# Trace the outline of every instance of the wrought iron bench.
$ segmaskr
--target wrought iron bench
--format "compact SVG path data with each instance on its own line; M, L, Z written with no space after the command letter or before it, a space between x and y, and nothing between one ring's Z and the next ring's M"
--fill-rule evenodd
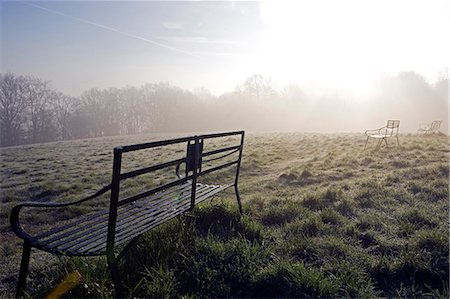
M91 196L74 202L67 203L27 202L16 205L11 211L10 222L14 233L24 240L17 290L17 296L26 288L26 279L31 249L32 247L58 255L75 256L95 256L106 255L108 264L114 284L116 296L123 297L124 293L118 269L118 262L128 248L137 241L138 237L147 231L193 208L197 204L230 187L234 187L239 209L242 214L242 208L238 188L238 180L244 140L244 132L240 131L197 136L118 147L114 148L112 182ZM94 212L84 215L36 235L31 235L23 229L19 221L19 214L22 208L58 208L80 204L98 197L110 191L109 209ZM122 158L124 154L141 150L166 146L174 144L186 144L186 154L181 158L158 164L126 172L121 171ZM122 181L160 170L169 168L174 166L177 179L123 199L119 195ZM205 175L232 166L236 167L233 184L223 185L203 184L199 182L200 177ZM204 145L209 140L228 136L237 139L232 146L221 146L212 150L204 152ZM179 172L183 166L184 173ZM211 167L211 163L219 164Z
M372 138L377 139L378 141L376 148L379 149L383 142L383 140L387 148L388 146L387 138L396 137L398 147L400 147L400 145L398 137L399 126L400 122L399 120L388 120L387 125L378 129L372 130L368 130L364 133L367 137L364 149L365 150L367 146L369 139Z
M440 127L442 123L442 120L436 120L429 124L421 124L419 130L417 130L421 133L428 134L439 134L440 132Z

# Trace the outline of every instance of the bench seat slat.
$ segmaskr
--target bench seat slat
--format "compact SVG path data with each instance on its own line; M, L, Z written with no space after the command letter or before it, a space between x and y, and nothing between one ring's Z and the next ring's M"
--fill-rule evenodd
M132 231L128 234L121 234L118 239L116 243L118 245L120 245L145 232L152 228L153 228L179 215L188 210L189 210L190 206L190 202L187 202L183 204L185 205L180 206L178 210L174 210L169 213L165 214L164 213L164 217L152 219L152 220L146 223L136 230Z
M75 230L73 234L67 233L67 232L63 234L65 238L58 238L58 236L54 238L49 242L46 243L46 247L55 247L62 246L61 251L69 247L73 242L78 243L86 239L91 239L96 237L95 233L100 232L103 230L107 230L108 221L108 217L104 217L103 221L95 223L95 225L83 225L76 230ZM142 206L135 204L131 204L119 208L118 212L119 217L121 217L116 220L122 222L134 217L138 213L142 213ZM158 206L159 203L164 203L169 199L173 197L173 193L184 192L189 189L183 188L185 189L173 190L170 193L166 192L165 196L158 196L156 199L154 198L147 200L149 205ZM84 230L88 232L87 234L83 234ZM53 241L57 241L57 242L52 244Z
M173 194L171 200L167 201L168 197L165 198L165 200L160 200L156 203L152 201L148 201L148 203L140 206L134 207L133 213L124 213L118 214L118 217L116 227L116 232L124 226L135 227L136 221L142 218L153 217L157 216L155 211L169 209L179 201L189 199L190 194L185 191L186 195L179 199L173 200ZM96 232L97 234L88 235L81 238L76 238L58 249L63 250L70 247L73 249L77 249L86 243L92 242L92 239L97 238L106 238L107 234L107 224L100 228ZM179 193L179 189L177 192L171 192L174 193ZM74 242L74 247L71 247Z
M141 226L131 230L126 231L127 234L122 233L119 237L116 237L115 241L115 245L118 246L126 242L156 226L167 221L168 220L175 217L188 210L190 206L190 202L186 201L175 210L173 210L169 213L164 214L164 217L153 218L145 223ZM83 251L94 252L106 252L106 241L101 242L97 242L93 247L92 245L82 248Z
M97 218L93 218L88 220L80 218L76 226L72 226L72 229L62 229L49 236L46 238L42 238L37 241L38 244L42 246L44 245L53 243L53 242L62 240L69 236L74 236L79 234L86 230L91 229L95 229L96 226L100 226L104 224L104 222L108 221L108 213L109 212L104 213Z
M180 188L168 190L159 194L124 205L119 207L116 228L115 242L116 246L123 244L137 236L177 216L190 209L191 205L190 197L191 183L178 186ZM104 254L106 250L106 242L108 226L108 210L102 210L77 218L78 219L60 227L53 228L33 238L36 244L46 250L52 252L69 255L97 255ZM200 202L214 195L231 186L232 185L213 185L197 184L196 195L196 202Z
M119 213L116 226L116 237L119 230L124 227L135 227L138 223L140 219L143 219L156 216L158 210L163 210L170 209L181 201L181 200L160 201L161 205L154 207L150 210L148 210L142 207L136 209L136 212L123 218ZM106 242L107 232L107 224L93 232L89 235L73 240L69 244L65 244L57 249L64 250L70 248L73 250L77 250L80 248L93 242L92 240L101 239ZM184 200L189 197L187 194L184 198Z
M42 239L50 236L61 231L68 229L77 225L91 220L97 217L99 217L105 214L109 214L107 210L103 210L95 212L94 212L84 216L74 219L69 220L66 224L60 227L55 227L45 232L34 237L32 241L37 241L40 239Z
M49 244L57 240L61 240L69 235L73 236L80 232L84 230L93 230L96 226L101 225L108 221L108 215L109 211L107 209L99 213L94 213L93 217L90 215L80 217L77 221L61 227L58 227L52 230L52 235L44 234L43 233L44 237L37 236L38 241L37 244L41 245ZM172 190L161 193L158 197L155 197L155 201L159 198L175 192ZM190 184L186 184L181 186L180 190L190 188ZM43 239L51 236L53 236L49 239ZM123 208L119 208L119 210L124 210ZM96 214L99 217L95 218ZM89 225L85 225L88 223L89 221ZM77 224L83 224L78 226ZM55 244L54 246L59 246Z
M201 195L200 196L196 198L196 203L203 201L208 198L209 198L233 185L221 185L223 186L219 186L219 188L212 190L209 193Z
M189 197L184 200L184 202L180 201L178 201L182 203L181 207L187 204L187 208L179 212L176 208L180 205L171 205L169 209L167 209L155 211L155 214L151 215L145 215L142 220L144 220L139 224L144 224L147 222L151 222L154 220L152 219L157 219L161 218L165 215L163 214L168 214L173 211L173 208L180 213L181 213L190 208L190 197ZM202 196L209 193L208 192L213 189L219 189L220 187L221 186L214 185L210 185L205 188L201 189L200 188L205 186L205 185L198 187L197 196ZM125 226L117 228L116 233L116 237L120 237L123 235L127 235L129 231L134 229L133 226L129 225L125 225ZM150 217L147 216L152 216Z
M174 209L179 213L181 213L187 209L180 210L177 208L181 205L187 205L189 209L190 199L190 194L186 194L183 198L164 203L164 205L152 208L151 210L143 210L130 222L125 222L119 218L116 227L116 238L131 231L133 231L139 228L139 225L143 225L143 222L147 221L153 221L162 217L167 213L173 211ZM77 243L70 250L77 250L83 247L87 246L87 250L91 248L92 240L87 239L85 240L77 240ZM100 232L103 242L102 242L106 247L107 228L108 227L104 227ZM205 190L206 191L215 186L210 186L204 185L199 187L199 195L203 194Z
M148 217L144 219L144 225L135 229L133 228L126 231L120 231L116 232L115 244L120 245L130 240L146 231L155 227L158 225L163 223L172 218L173 218L186 211L190 208L190 201L186 201L178 210L173 210L168 213L163 213L163 217ZM206 191L201 194L197 194L199 200L201 201L212 196L217 193L231 186L232 185L209 185ZM106 250L106 243L104 242L92 249L96 252L101 252L102 250Z

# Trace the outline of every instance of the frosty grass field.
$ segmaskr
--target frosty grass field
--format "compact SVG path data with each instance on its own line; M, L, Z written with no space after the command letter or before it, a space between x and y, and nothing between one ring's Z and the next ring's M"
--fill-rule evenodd
M449 139L443 136L400 135L401 148L364 149L365 137L361 134L250 133L246 135L239 185L245 214L239 217L234 194L230 191L163 225L140 238L139 243L128 253L120 267L129 297L373 297L377 296L448 297L449 281ZM20 201L69 201L90 194L111 181L112 148L118 145L170 138L174 135L137 135L51 143L0 149L1 196L0 247L0 297L13 296L20 261L21 241L11 232L8 219L11 208ZM104 258L59 258L33 249L28 284L28 296L42 297L56 286L67 273L77 269L82 274L82 281L67 297L112 297L113 289ZM23 223L35 223L28 230L35 231L76 215L104 207L107 202L107 197L93 204L54 211L24 213ZM174 149L169 151L133 156L123 163L130 166L144 166L183 154L183 149ZM174 175L173 171L130 182L125 188L128 193L160 183ZM205 179L217 183L233 176L234 172L229 170Z

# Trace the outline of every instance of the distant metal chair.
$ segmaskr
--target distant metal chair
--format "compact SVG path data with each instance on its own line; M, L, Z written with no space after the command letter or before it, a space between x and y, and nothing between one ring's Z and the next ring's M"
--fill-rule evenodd
M439 130L442 123L442 120L436 120L429 124L424 124L420 125L420 127L418 131L421 133L428 134L439 134L440 132Z
M388 148L388 144L387 139L391 137L395 137L397 141L397 145L400 147L399 141L398 138L398 133L400 121L398 120L388 120L387 125L379 129L372 130L368 130L364 133L367 137L366 143L364 149L365 150L367 146L368 142L370 138L378 139L378 143L376 148L379 148L383 142L383 140L386 145Z

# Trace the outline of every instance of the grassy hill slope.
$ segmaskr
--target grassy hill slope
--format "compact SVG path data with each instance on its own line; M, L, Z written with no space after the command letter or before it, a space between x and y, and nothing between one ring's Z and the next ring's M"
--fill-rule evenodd
M320 134L273 133L269 134L246 134L239 190L244 203L245 215L240 218L232 191L213 200L143 236L125 258L120 268L130 296L147 297L362 297L386 296L421 297L425 295L448 297L449 257L449 150L448 137L400 136L401 148L363 151L365 137L359 134ZM13 205L22 200L49 201L75 200L110 182L113 146L164 138L168 136L141 135L52 143L0 149L1 202L0 223L0 261L1 295L10 296L15 282L9 273L16 273L19 267L21 243L10 230L8 216ZM33 250L28 293L33 297L46 295L69 271L77 270L83 275L82 283L70 293L68 297L111 297L113 290L104 258L59 258ZM24 213L24 223L37 223L42 227L105 206L107 197L93 204L75 207L50 213ZM182 155L184 150L173 148L167 151L151 152L130 157L123 163L130 167L141 166L175 155ZM155 185L172 177L174 173L158 173L125 186L124 192L134 192L145 186ZM211 182L227 181L233 174L230 170L204 179Z

